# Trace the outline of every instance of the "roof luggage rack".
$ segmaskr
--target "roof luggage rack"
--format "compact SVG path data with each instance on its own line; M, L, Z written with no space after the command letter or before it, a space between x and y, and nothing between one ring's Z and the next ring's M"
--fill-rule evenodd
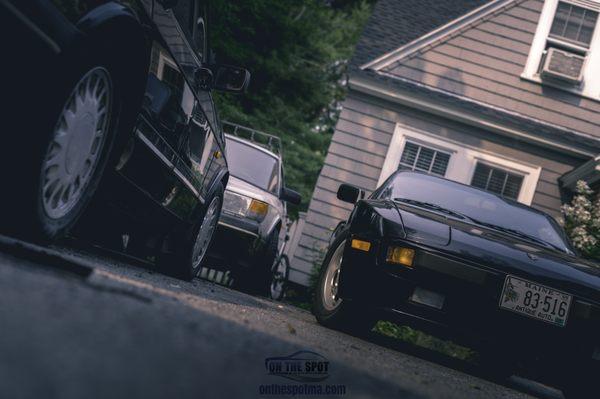
M226 121L222 121L222 125L224 133L245 139L266 149L274 153L279 156L282 156L282 146L281 139L277 136L272 135L234 123Z

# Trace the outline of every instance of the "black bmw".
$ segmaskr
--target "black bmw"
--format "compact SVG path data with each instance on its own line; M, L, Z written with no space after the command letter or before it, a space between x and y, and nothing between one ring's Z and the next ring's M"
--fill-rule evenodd
M210 46L214 37L209 38L212 8L209 0L0 0L0 41L5 54L10 54L11 62L0 62L0 71L2 134L0 138L0 180L6 188L0 196L0 229L35 240L56 241L71 232L76 236L90 236L106 245L119 248L125 235L128 250L144 256L152 256L165 271L189 280L199 272L217 224L229 176L223 131L212 96L213 90L242 93L248 85L249 73L246 69L216 63Z
M344 184L338 189L338 199L356 204L347 222L336 230L322 267L314 308L317 319L323 325L357 332L369 330L379 318L398 321L441 336L450 337L480 350L499 369L511 372L510 366L520 363L535 371L536 377L559 386L571 397L587 397L597 391L595 378L600 373L600 267L577 257L562 229L550 216L532 208L475 188L421 173L397 172L364 201L358 188Z

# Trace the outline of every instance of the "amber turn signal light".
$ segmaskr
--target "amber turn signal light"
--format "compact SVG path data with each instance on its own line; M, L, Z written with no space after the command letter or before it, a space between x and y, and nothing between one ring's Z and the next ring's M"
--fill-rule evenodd
M359 239L352 239L351 244L352 248L367 252L370 250L371 244L370 242L361 240Z
M397 247L389 247L387 253L386 261L390 263L401 264L408 267L412 267L414 262L415 250L409 248Z

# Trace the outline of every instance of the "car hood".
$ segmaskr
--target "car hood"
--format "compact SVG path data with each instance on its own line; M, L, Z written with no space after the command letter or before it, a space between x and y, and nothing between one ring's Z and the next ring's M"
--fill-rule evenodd
M600 266L568 254L538 246L514 236L496 231L489 228L465 222L413 207L396 204L405 232L405 239L420 243L486 268L532 280L600 303Z

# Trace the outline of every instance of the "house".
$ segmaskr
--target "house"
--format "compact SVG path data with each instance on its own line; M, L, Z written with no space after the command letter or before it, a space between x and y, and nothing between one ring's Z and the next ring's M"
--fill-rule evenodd
M308 210L302 234L291 263L298 275L309 272L326 246L333 228L347 217L352 207L337 200L336 191L340 183L346 182L371 192L398 168L420 170L488 190L542 210L556 217L560 216L560 208L578 179L585 179L596 188L600 184L600 32L597 28L600 0L379 0L359 42L350 69L349 90Z

